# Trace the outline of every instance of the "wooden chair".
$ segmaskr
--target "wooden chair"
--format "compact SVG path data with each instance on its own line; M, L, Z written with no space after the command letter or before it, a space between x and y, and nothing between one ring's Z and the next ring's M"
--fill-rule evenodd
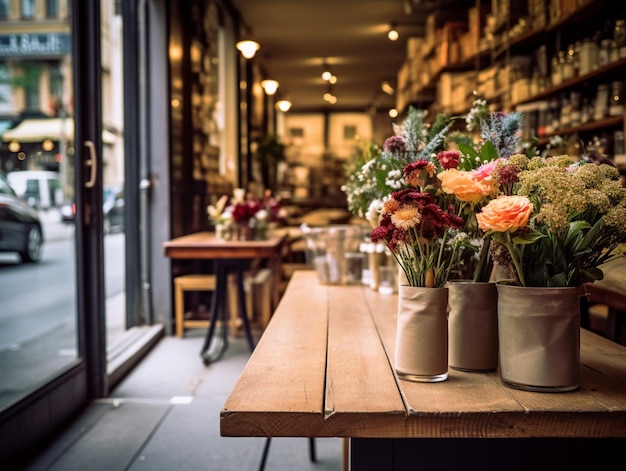
M184 306L184 293L190 291L214 291L216 286L216 280L215 275L192 274L174 277L175 297L175 310L176 336L183 338L185 328L208 328L210 324L209 319L185 319L184 315L185 311ZM233 336L238 336L240 323L238 316L235 281L229 278L228 290L229 296L229 325ZM247 293L246 302L246 309L250 318L253 304L251 290L249 289ZM250 285L251 281L249 277L245 277L244 283Z
M210 325L208 320L189 319L185 319L184 314L184 293L188 291L215 291L216 282L215 275L191 274L174 277L175 310L176 336L182 338L184 335L185 328L206 328Z

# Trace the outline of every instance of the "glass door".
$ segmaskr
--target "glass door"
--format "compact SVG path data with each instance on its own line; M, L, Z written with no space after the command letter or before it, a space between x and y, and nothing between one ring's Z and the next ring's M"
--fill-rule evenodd
M0 9L0 372L0 443L11 443L6 447L0 447L0 463L18 457L74 414L91 398L107 394L103 233L103 133L101 105L100 3L77 0L39 1L8 0Z
M1 21L19 25L19 34L0 34L0 112L5 117L0 158L0 297L0 384L0 411L8 408L79 360L77 301L77 249L74 224L75 168L74 102L73 75L75 61L72 46L71 8L67 2L59 2L56 9L45 11L33 10L30 2L8 2L18 4L19 8L0 9ZM33 18L45 26L41 28L33 23ZM58 24L65 26L59 31Z
M104 284L107 351L110 359L119 354L120 348L123 344L128 325L126 313L126 260L125 249L126 245L125 226L126 203L125 186L126 180L123 123L123 33L121 2L112 0L101 0L101 45L102 121L103 128L102 139L102 223L104 258Z

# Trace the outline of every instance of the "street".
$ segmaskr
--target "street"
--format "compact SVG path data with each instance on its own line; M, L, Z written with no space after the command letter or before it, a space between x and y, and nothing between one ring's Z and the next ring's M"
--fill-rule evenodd
M74 231L73 225L63 224L57 214L51 211L41 216L44 227L45 239L42 262L33 264L21 264L17 255L0 253L0 376L2 380L0 387L0 407L15 399L56 371L75 359L77 355L76 314L76 261ZM123 297L125 286L124 232L104 235L105 277L105 291L107 300ZM123 309L115 309L112 313L106 312L108 325L110 315L117 324L124 316Z
M49 218L44 228L46 239L42 261L37 264L19 264L17 256L10 254L0 254L0 350L37 335L61 323L74 320L76 299L75 292L76 279L74 239L73 225L67 225ZM105 290L107 298L124 291L125 270L124 255L124 233L115 233L104 236L105 256Z

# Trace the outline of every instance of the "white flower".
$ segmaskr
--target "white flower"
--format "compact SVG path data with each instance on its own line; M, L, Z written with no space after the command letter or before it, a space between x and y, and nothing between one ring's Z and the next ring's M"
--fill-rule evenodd
M365 216L372 226L372 227L376 227L378 224L380 216L382 213L383 205L383 201L379 200L380 199L376 199L371 201Z
M268 219L269 215L269 214L266 209L261 209L255 213L255 218L261 221L265 221Z

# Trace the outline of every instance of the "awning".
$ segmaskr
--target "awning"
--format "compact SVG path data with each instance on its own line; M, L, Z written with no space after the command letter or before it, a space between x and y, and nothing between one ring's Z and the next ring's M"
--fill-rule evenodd
M17 126L4 132L1 139L5 142L16 141L22 143L37 143L42 142L47 139L54 141L59 141L62 137L68 141L72 141L74 136L74 124L72 118L50 118L48 119L25 119ZM102 138L105 144L113 144L116 140L116 136L111 132L104 130Z
M51 118L49 119L26 119L14 128L8 130L3 133L2 138L4 142L16 141L22 143L35 143L42 142L47 139L54 141L59 141L62 135L67 140L73 140L73 120L68 118L64 119L58 118Z

